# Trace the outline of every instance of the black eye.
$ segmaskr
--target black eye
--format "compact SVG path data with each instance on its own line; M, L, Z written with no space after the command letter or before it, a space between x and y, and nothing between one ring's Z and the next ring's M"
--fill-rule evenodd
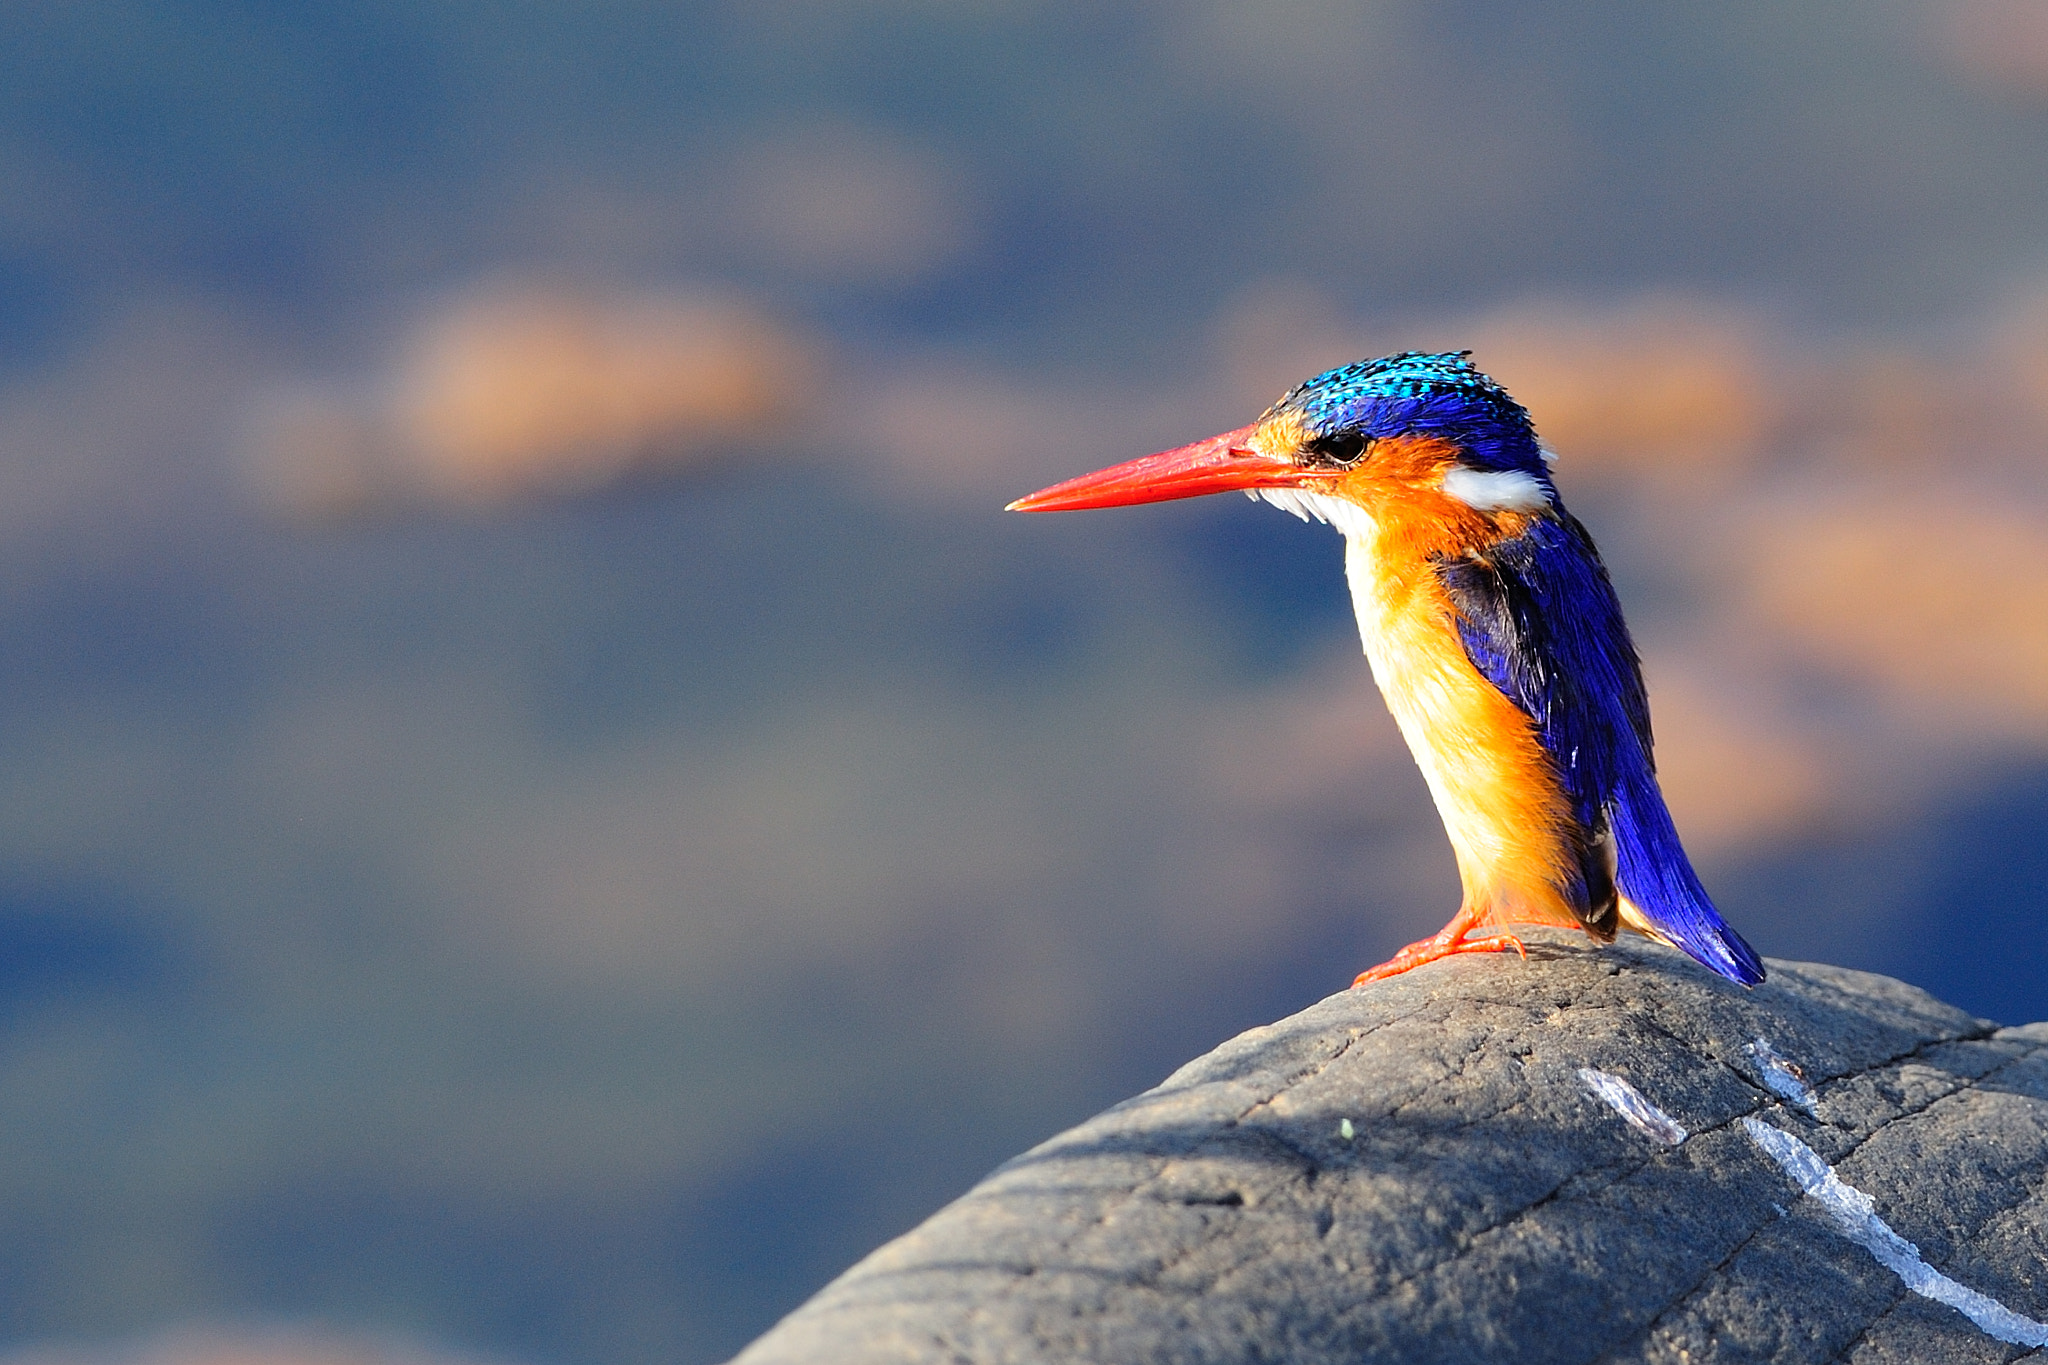
M1340 432L1314 438L1306 446L1308 462L1318 467L1341 468L1355 464L1365 452L1367 442L1363 434L1355 430Z

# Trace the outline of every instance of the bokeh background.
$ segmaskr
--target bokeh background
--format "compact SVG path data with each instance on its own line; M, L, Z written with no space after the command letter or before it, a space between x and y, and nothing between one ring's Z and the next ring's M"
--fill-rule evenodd
M7 1365L683 1365L725 1357L867 1248L915 1222L995 1164L1242 1029L1305 1006L1448 916L1457 880L1433 812L1358 657L1333 534L1235 499L1064 517L1005 517L1002 502L1056 478L1240 424L1315 369L1394 348L1467 347L1533 408L1569 501L1605 546L1646 658L1671 803L1724 910L1763 951L1893 972L2007 1022L2048 1011L2048 10L2033 0L1485 4L1469 0L783 0L274 3L248 0L13 0L0 10L0 1360Z

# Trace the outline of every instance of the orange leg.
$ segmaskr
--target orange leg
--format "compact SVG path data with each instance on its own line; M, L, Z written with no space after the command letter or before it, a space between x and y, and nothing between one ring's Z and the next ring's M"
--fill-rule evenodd
M1390 960L1358 975L1353 982L1353 987L1399 975L1426 963L1458 953L1515 951L1526 960L1527 954L1522 941L1510 931L1503 929L1478 929L1476 912L1468 906L1463 908L1437 935L1405 946Z

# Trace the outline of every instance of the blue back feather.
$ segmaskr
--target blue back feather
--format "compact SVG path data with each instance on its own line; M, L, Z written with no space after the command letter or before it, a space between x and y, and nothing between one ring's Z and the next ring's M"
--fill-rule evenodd
M1703 964L1746 985L1762 981L1765 972L1754 950L1721 919L1689 862L1656 782L1648 705L1637 659L1606 571L1581 525L1560 507L1555 515L1535 518L1525 533L1488 548L1481 556L1446 563L1439 568L1457 606L1460 637L1474 666L1533 720L1585 831L1608 829L1615 843L1615 885L1648 919ZM1500 607L1480 608L1489 598Z

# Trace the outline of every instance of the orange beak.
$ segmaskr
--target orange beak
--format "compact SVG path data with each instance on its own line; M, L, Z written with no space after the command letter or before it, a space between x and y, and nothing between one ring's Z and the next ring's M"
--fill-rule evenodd
M1220 492L1268 487L1296 487L1329 479L1329 471L1306 470L1289 461L1263 455L1249 445L1257 427L1248 426L1181 447L1149 455L1061 482L1010 503L1006 511L1036 512L1116 507L1185 498Z

